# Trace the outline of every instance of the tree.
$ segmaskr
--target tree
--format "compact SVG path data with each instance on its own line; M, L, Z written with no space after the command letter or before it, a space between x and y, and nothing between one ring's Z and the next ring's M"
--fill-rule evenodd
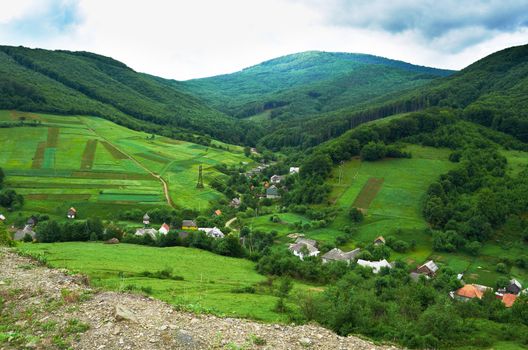
M349 211L349 218L355 222L362 222L364 218L362 211L357 208L351 208Z
M49 243L56 242L60 241L61 237L61 230L59 226L55 220L41 222L35 227L37 241L44 243Z
M2 168L0 166L0 190L2 187L5 176L5 174Z
M373 161L381 159L385 157L387 150L385 144L382 142L374 142L372 141L363 146L361 150L360 155L363 161L364 160L369 161Z

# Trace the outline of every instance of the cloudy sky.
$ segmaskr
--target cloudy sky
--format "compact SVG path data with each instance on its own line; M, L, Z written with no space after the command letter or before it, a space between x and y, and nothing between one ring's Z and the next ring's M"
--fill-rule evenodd
M528 43L528 0L245 0L21 0L11 1L3 0L0 4L0 44L47 48L91 51L118 59L138 71L181 80L232 72L277 56L303 51L314 50L367 53L402 60L416 64L445 68L460 69L478 59L503 48Z

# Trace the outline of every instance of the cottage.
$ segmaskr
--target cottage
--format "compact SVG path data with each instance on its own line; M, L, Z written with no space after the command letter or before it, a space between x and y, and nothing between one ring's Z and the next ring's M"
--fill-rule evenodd
M241 203L241 199L239 198L233 198L230 203L230 206L236 208L238 208L239 207Z
M338 248L334 248L322 256L322 261L323 263L327 263L331 261L345 261L349 263L354 260L357 254L359 254L360 250L361 249L357 248L353 250L348 252L344 252L342 251Z
M520 282L515 279L511 279L513 280L510 280L510 284L506 287L506 292L509 293L517 295L519 295L522 290L522 286Z
M317 241L311 239L300 237L298 237L295 242L295 243L299 243L307 245L311 245L312 246L317 247Z
M147 226L150 224L150 218L148 214L149 213L145 213L145 215L143 217L143 223L146 227Z
M384 259L380 261L368 261L361 259L357 259L357 264L364 267L368 267L372 269L373 273L375 273L375 274L379 273L382 268L392 268L391 264L385 259Z
M250 147L250 152L253 154L259 154L256 148L252 147L251 149Z
M295 244L290 244L288 249L296 256L300 258L302 260L304 260L304 257L308 257L317 256L320 252L316 247L310 244L306 243L293 243Z
M270 178L270 182L274 184L279 184L283 179L283 177L279 175L274 175Z
M163 223L161 227L160 227L158 231L161 235L162 234L166 235L170 230L170 226L168 224L164 223Z
M300 172L300 168L298 167L290 167L289 172L291 174L298 174Z
M480 285L474 284L466 284L461 288L457 290L454 294L454 298L465 301L476 298L481 299L486 291L492 289L492 288Z
M199 228L194 220L183 220L182 225L182 230L196 230Z
M216 216L220 216L222 215L222 211L220 209L216 209L218 210L215 210L214 215Z
M274 185L273 185L266 189L266 198L273 199L275 199L280 198L279 192L277 187Z
M385 240L383 236L379 236L373 241L374 245L378 245L385 244L386 241Z
M67 214L67 218L70 219L75 219L77 211L74 207L72 207L68 210Z
M14 234L13 239L17 241L21 241L28 235L34 240L36 237L36 233L32 230L33 226L28 224L26 224L23 229L21 229L17 230Z
M433 260L430 260L418 267L416 271L417 273L426 275L433 278L438 270L438 267L434 262Z
M198 230L205 232L207 236L215 238L222 238L225 236L223 232L219 229L216 227L212 228L198 228Z
M143 236L148 235L153 239L155 240L156 238L157 231L153 228L140 228L136 230L135 235L138 236Z

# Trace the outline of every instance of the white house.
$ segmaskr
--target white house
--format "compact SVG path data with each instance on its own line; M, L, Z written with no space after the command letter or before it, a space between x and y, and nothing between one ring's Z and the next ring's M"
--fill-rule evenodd
M360 248L357 248L353 250L348 252L344 252L342 251L338 248L334 248L322 256L322 260L323 264L332 261L345 261L350 264L350 261L354 260L356 256L360 252Z
M300 170L300 168L298 167L290 167L289 172L291 174L298 174Z
M156 239L156 233L159 231L157 231L153 228L140 228L136 230L135 235L138 236L143 236L147 235L151 236L152 239Z
M198 230L205 232L207 236L209 236L215 238L222 238L225 236L223 232L219 229L216 227L212 227L214 228L198 228Z
M0 214L0 221L5 221L6 219L6 217L2 214Z
M370 267L376 275L381 269L382 268L386 267L390 269L392 267L389 262L385 259L384 259L380 261L368 261L360 259L357 259L357 264L364 267Z
M283 177L279 175L274 175L270 178L270 182L274 184L279 184L283 179Z
M170 231L170 226L165 223L163 223L163 225L159 228L158 232L161 234L167 235L166 234Z
M305 256L310 257L314 256L318 256L320 252L315 246L305 242L301 242L299 243L294 243L289 245L289 250L296 256L303 260Z

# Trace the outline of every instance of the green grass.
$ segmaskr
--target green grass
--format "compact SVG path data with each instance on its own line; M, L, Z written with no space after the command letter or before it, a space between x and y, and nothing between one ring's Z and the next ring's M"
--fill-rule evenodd
M70 271L88 274L93 285L112 290L124 290L133 285L135 290L152 290L151 295L174 305L198 312L211 312L215 314L251 318L272 322L285 321L285 316L272 311L278 298L268 294L255 294L233 293L232 289L252 286L267 279L255 271L255 264L248 260L225 257L197 249L180 247L160 248L124 244L114 245L106 245L99 243L85 243L70 243L40 244L23 244L18 247L23 252L43 254L52 267L69 269ZM171 267L173 276L182 276L183 280L149 278L141 276L141 272L148 271L153 273ZM298 290L308 288L308 286L296 283L292 295Z
M211 200L221 198L222 194L206 185L215 178L223 175L216 170L215 166L222 163L230 165L251 161L243 155L242 147L215 142L222 150L186 142L173 140L158 136L153 139L147 139L151 134L133 131L100 118L80 116L60 116L10 111L0 111L0 122L17 120L21 116L25 116L28 124L31 120L41 121L41 126L33 127L22 125L18 127L0 129L0 164L7 175L6 184L24 195L31 195L23 210L41 212L62 217L69 206L82 207L89 212L79 211L80 218L90 216L96 211L105 217L120 209L124 203L162 206L167 205L160 181L153 177L149 172L161 175L168 183L171 197L175 204L187 208L206 208ZM199 165L203 165L205 189L196 189ZM98 208L102 204L113 204L112 210L103 212ZM81 200L75 200L75 194L83 195Z

